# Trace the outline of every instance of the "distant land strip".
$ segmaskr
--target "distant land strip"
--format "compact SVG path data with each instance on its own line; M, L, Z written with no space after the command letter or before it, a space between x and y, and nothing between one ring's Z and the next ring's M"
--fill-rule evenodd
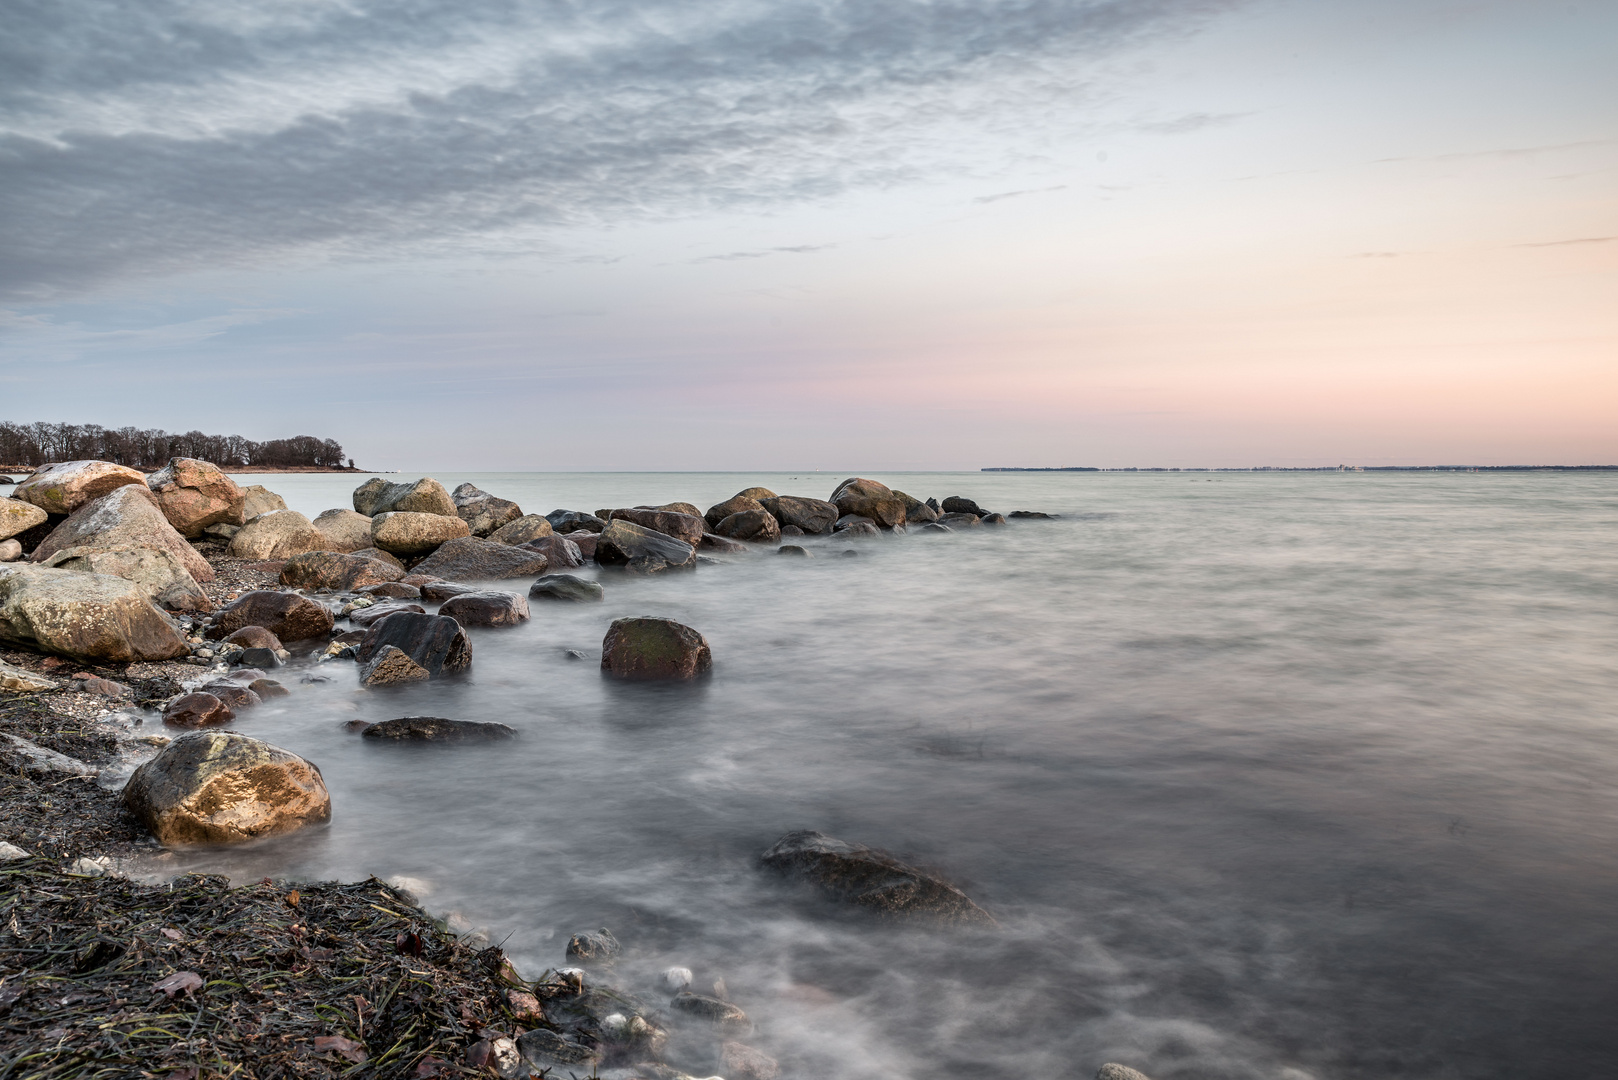
M197 430L175 435L161 429L109 428L94 424L0 422L0 464L13 471L49 463L76 460L102 460L150 472L159 469L174 457L197 458L211 462L228 471L358 471L352 459L347 458L341 445L334 440L305 435L259 442L236 435L209 435Z
M1618 471L1618 465L1498 465L1476 466L1453 465L1387 466L1341 466L1301 467L1267 466L1202 468L1192 467L1094 467L1077 466L1055 467L983 467L982 472L1085 472L1172 473L1311 472L1515 472Z

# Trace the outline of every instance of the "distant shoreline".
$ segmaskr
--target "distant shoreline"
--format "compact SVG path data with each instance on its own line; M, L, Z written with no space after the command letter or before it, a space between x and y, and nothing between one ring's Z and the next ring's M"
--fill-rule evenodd
M1361 466L1283 467L1278 466L1201 468L1193 467L983 467L980 472L1050 472L1207 473L1298 472L1327 473L1350 472L1450 472L1473 473L1496 472L1603 472L1618 471L1618 465L1501 465L1493 466L1423 465L1419 466Z

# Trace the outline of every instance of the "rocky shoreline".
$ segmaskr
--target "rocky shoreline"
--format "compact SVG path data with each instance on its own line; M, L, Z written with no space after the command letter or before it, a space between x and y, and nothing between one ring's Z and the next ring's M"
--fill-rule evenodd
M335 676L409 697L411 683L456 678L472 666L476 636L529 620L532 604L596 602L642 575L685 572L742 558L848 556L906 533L937 535L1048 516L1027 510L1001 517L959 497L923 501L863 477L845 481L825 500L750 488L704 511L689 503L534 514L475 487L371 479L354 491L353 504L308 519L258 485L244 489L207 462L178 458L151 477L104 462L69 462L37 470L0 503L0 637L0 1017L0 1071L26 1060L31 1076L77 1076L92 1063L181 1080L212 1076L525 1076L555 1071L662 1080L712 1073L733 1080L775 1080L779 1064L746 1040L753 1027L741 1005L690 989L690 972L671 968L658 988L615 986L616 941L606 929L574 936L557 967L526 980L488 943L457 937L397 885L265 882L235 888L217 877L165 875L174 848L264 838L325 822L333 808L316 764L227 728L238 711ZM761 855L758 864L877 917L993 925L993 916L945 880L878 850L811 832L793 832ZM661 681L712 677L714 657L701 632L665 618L622 618L604 628L602 677ZM360 737L446 743L519 737L506 725L404 715L359 729ZM1108 1080L1132 1080L1141 1074L1108 1064ZM526 593L497 587L516 578L529 582ZM557 571L597 568L600 581Z

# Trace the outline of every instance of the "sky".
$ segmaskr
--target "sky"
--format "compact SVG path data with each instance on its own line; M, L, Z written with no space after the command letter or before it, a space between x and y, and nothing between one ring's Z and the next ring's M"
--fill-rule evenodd
M715 0L557 0L7 1L0 45L0 418L336 439L367 469L888 470L1034 466L1177 466L1618 463L1618 4L1361 0Z

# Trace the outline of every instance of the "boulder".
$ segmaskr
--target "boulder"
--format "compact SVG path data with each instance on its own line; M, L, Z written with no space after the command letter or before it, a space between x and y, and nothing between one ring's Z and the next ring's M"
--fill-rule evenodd
M576 531L601 532L607 521L595 515L580 511L571 511L558 509L545 516L555 531L564 535Z
M834 531L840 531L855 525L867 525L876 526L874 520L860 515L848 514L839 518L835 524Z
M362 737L370 739L401 741L448 742L494 741L516 739L517 732L505 724L467 721L424 716L420 717L405 717L374 723L363 730Z
M67 515L123 486L136 485L146 491L146 475L138 470L108 462L95 460L78 460L43 465L16 487L11 496L45 510L48 514Z
M518 593L491 591L464 594L453 597L441 605L438 614L453 618L464 627L501 627L514 626L530 618L529 606L525 597Z
M341 591L354 591L367 586L395 582L404 575L396 564L362 556L323 550L302 553L287 560L279 575L280 583L289 587Z
M759 486L752 486L744 489L737 493L737 497L745 497L754 499L762 502L763 500L777 497L775 493L767 488Z
M524 517L519 505L508 500L498 498L479 489L471 483L463 483L455 489L451 496L457 515L468 524L473 536L486 537L508 524Z
M733 514L749 510L760 510L764 509L757 499L739 495L710 507L704 517L710 527L716 527L719 522Z
M374 476L353 492L353 509L361 514L373 517L384 513L401 511L445 516L458 519L457 508L448 491L438 481L429 477L406 483L395 483Z
M578 548L581 557L586 563L595 562L595 551L601 534L592 532L579 531L567 534L566 538Z
M704 1020L729 1033L747 1034L752 1028L752 1024L746 1013L738 1006L718 998L693 993L689 991L680 991L670 1002L670 1007L675 1011Z
M196 692L181 696L168 704L163 711L162 718L164 723L175 726L194 728L222 725L234 719L234 713L222 699L210 692Z
M272 679L260 677L254 679L248 684L248 688L258 695L261 700L290 696L290 693L283 684Z
M465 671L471 666L472 645L464 629L451 617L412 613L397 613L372 625L360 645L355 658L362 664L366 664L384 648L391 645L397 647L435 678L451 676Z
M0 660L0 689L24 693L29 693L58 690L62 688L55 680Z
M529 590L529 598L567 602L601 602L604 598L604 588L601 584L570 575L555 574L542 577L533 583Z
M622 952L622 946L608 928L603 927L599 930L579 933L571 936L565 948L565 959L571 963L601 963L616 959Z
M722 1042L720 1050L719 1067L727 1080L777 1080L780 1074L780 1066L775 1059L756 1049L735 1041Z
M741 541L711 533L705 533L699 546L700 550L704 552L727 554L745 554L749 552L747 545Z
M421 605L395 601L391 601L355 609L348 616L357 627L366 628L392 615L403 612L416 613L424 613L424 609Z
M985 512L973 500L958 496L951 496L942 500L941 511L946 514L968 514L981 517Z
M359 549L348 553L356 556L379 560L396 567L402 573L406 572L406 568L401 560L396 556L379 548L373 546Z
M330 798L317 766L279 747L232 732L213 731L182 734L133 773L123 792L124 805L166 846L239 842L286 833L330 819Z
M954 530L964 528L978 527L982 524L982 520L974 514L957 512L947 512L939 516L936 523L944 525Z
M603 641L602 671L615 678L635 681L656 680L687 680L710 672L712 664L711 651L704 637L694 629L669 619L650 617L614 619Z
M243 627L231 633L222 640L226 643L238 645L245 649L263 648L275 652L282 650L282 643L276 635L262 626L252 625Z
M371 547L371 518L351 510L337 508L323 511L312 523L325 539L324 550L342 553L350 553Z
M259 647L244 649L237 658L236 662L258 669L270 669L278 666L282 663L278 652Z
M934 875L904 863L883 851L843 841L812 831L789 832L761 856L765 866L809 882L834 898L892 916L925 915L953 922L992 923L993 918L958 889Z
M37 546L30 557L32 561L42 563L58 552L71 548L98 550L117 550L131 548L156 548L170 552L197 582L214 581L214 572L207 562L173 527L158 508L155 497L143 483L137 486L124 484L98 499L82 504L74 513L55 527Z
M292 593L264 590L253 590L245 593L217 613L205 634L210 640L220 640L244 626L259 626L271 631L282 643L329 637L334 624L333 612L309 598Z
M82 660L129 661L165 660L188 654L190 649L179 629L153 604L142 587L119 577L25 564L0 565L0 640Z
M186 538L200 537L208 526L221 523L238 526L245 524L245 495L241 488L215 464L198 459L174 456L164 468L147 479L147 486L157 497L161 511L179 533Z
M882 533L874 524L868 521L857 521L839 530L834 535L843 539L881 538Z
M164 548L130 547L103 549L88 547L74 547L57 551L44 561L43 565L74 571L107 575L122 578L137 585L159 605L170 610L201 614L213 611L214 604L174 553Z
M702 512L695 504L681 501L676 501L654 506L650 506L642 504L637 506L636 509L661 511L679 513L689 516L702 517Z
M445 541L434 553L412 568L416 574L428 574L447 580L494 580L535 576L546 571L548 560L544 555L528 549L494 541L468 536Z
M475 593L481 591L478 586L436 580L421 586L422 599L433 602L442 602L455 596L470 593Z
M905 523L905 502L889 488L877 481L861 478L850 478L838 486L830 501L834 503L843 514L852 514L871 518L879 527L888 528Z
M355 591L365 596L401 600L418 600L422 598L421 588L415 585L406 584L401 581L387 581L360 587Z
M777 555L801 558L813 558L812 553L802 546L796 545L783 545L777 549Z
M997 513L984 514L980 519L980 524L986 526L994 526L1007 524L1007 520L1005 516Z
M549 570L582 567L585 561L582 550L578 544L567 537L556 535L550 535L519 545L524 549L544 556Z
M819 535L828 534L842 513L835 504L822 500L789 496L772 496L759 501L761 506L772 514L782 526L794 526L800 529L807 535Z
M948 526L937 521L930 521L918 527L915 531L919 534L946 534L951 533L955 531Z
M387 511L374 516L372 524L372 541L375 546L396 555L408 557L429 554L447 541L470 536L470 528L456 516L410 511Z
M905 503L905 518L906 524L923 524L937 520L938 512L926 503L916 499L902 491L897 490L893 492Z
M226 707L234 712L254 707L262 703L261 698L248 687L232 681L215 681L201 686L200 692L212 695L225 704Z
M370 659L361 664L359 672L359 683L368 688L375 688L406 685L429 680L432 674L402 650L392 645L387 645L378 650Z
M276 510L260 514L252 519L231 538L227 551L233 557L256 560L270 560L285 559L308 552L326 550L326 537L303 514L290 510Z
M20 560L24 551L22 545L17 539L7 539L0 542L0 563Z
M1057 516L1046 513L1021 510L1017 510L1007 515L1010 519L1029 520L1049 520Z
M803 529L793 525L785 525L780 527L780 534L783 539L791 537L800 537L806 535Z
M551 536L554 530L549 520L541 515L524 515L501 526L488 535L488 539L495 542L513 545L521 545Z
M1150 1080L1147 1076L1136 1069L1115 1063L1106 1063L1101 1066L1096 1075L1096 1080Z
M693 569L696 564L695 546L665 534L626 520L610 520L597 541L594 554L596 562L602 566L617 567L636 573L655 573L671 569Z
M28 502L10 498L0 497L0 540L8 539L45 523L49 518L45 510Z
M284 499L279 495L270 491L262 485L255 484L243 488L244 500L244 523L261 514L288 509Z
M598 1051L584 1043L576 1041L548 1028L537 1027L516 1038L517 1045L523 1059L542 1073L549 1070L558 1074L567 1073L578 1075L594 1074L593 1066L600 1056Z
M610 510L609 522L615 520L625 521L680 540L694 547L699 543L706 526L702 516L673 511L637 508Z
M776 543L780 537L780 526L776 518L761 507L732 514L719 522L714 529L715 534L732 539L755 543Z

